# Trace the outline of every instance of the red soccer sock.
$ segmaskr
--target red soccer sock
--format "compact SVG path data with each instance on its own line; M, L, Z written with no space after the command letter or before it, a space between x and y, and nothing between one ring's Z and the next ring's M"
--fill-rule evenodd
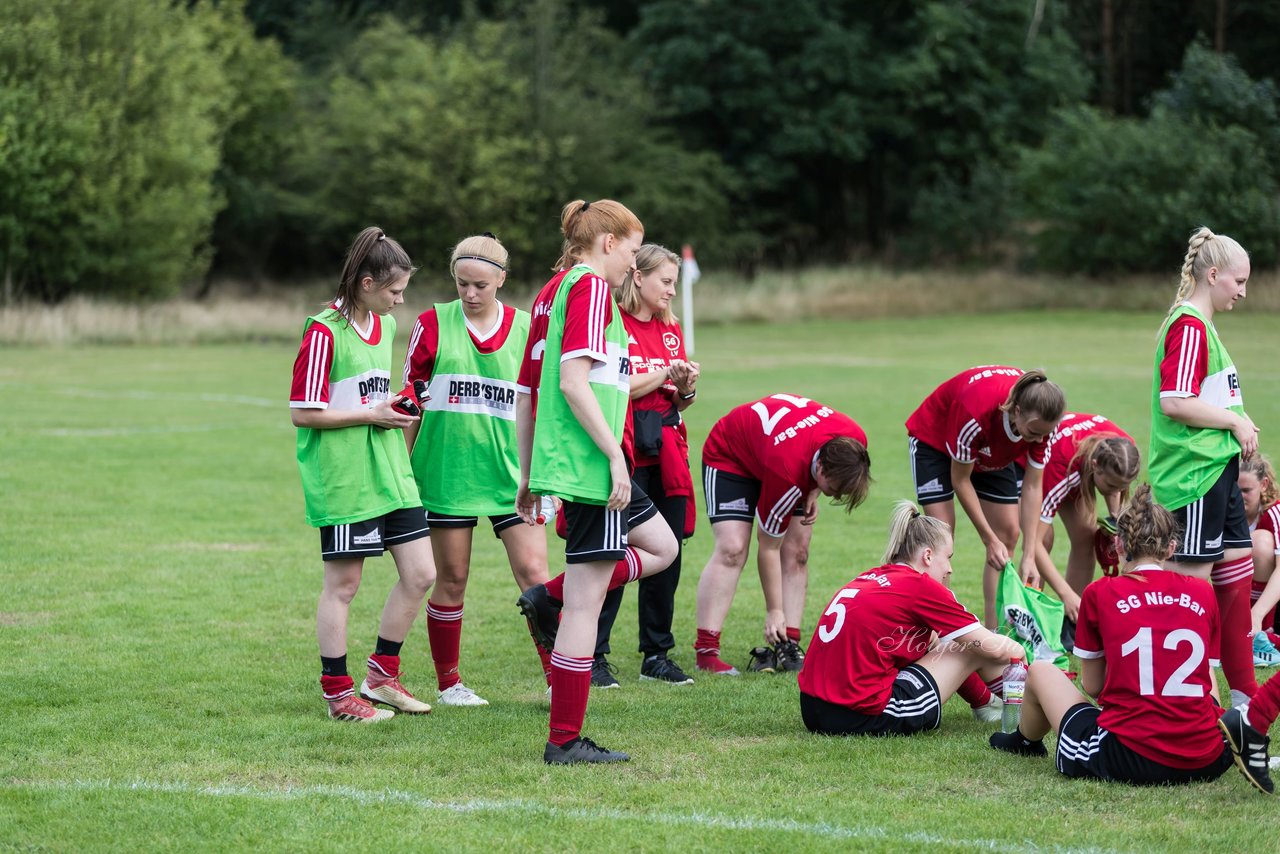
M553 652L551 656L551 701L549 743L561 746L579 737L585 716L589 694L593 657L575 658Z
M1250 701L1247 708L1247 716L1249 724L1265 736L1280 712L1280 677L1273 677L1260 686Z
M720 659L720 641L721 633L699 628L697 632L694 647L696 655L696 665L698 669L720 672L732 669L732 667Z
M801 631L799 627L786 626L786 635L788 640L792 642L799 643L801 636Z
M959 687L957 693L973 708L979 708L986 705L990 700L992 692L976 671L969 675Z
M551 653L547 652L535 639L534 644L541 663L544 676L547 685L550 686L551 682Z
M983 683L989 692L1003 699L1003 690L1004 686L1003 679L1003 674Z
M619 560L615 566L608 587L609 591L635 581L639 579L642 571L642 563L638 552L632 547L627 547L623 559Z
M455 606L449 605L439 605L428 600L426 621L431 653L436 672L439 690L443 691L461 681L459 673L460 643L464 610L461 603Z
M549 597L556 602L563 603L563 596L565 573L561 574L551 579L544 585Z
M384 655L372 654L367 661L367 667L385 676L392 677L398 677L399 673L400 657L397 655Z
M1257 690L1252 651L1250 603L1249 592L1252 584L1253 568L1252 556L1247 556L1238 560L1213 564L1211 579L1220 614L1220 659L1223 672L1231 689L1239 691L1251 697Z
M354 681L349 675L335 676L329 676L321 675L320 680L324 699L331 701L343 698L354 693Z
M640 579L643 568L639 552L633 547L626 547L624 558L615 564L607 590L609 591ZM550 598L562 604L565 574L561 574L551 579L544 585Z

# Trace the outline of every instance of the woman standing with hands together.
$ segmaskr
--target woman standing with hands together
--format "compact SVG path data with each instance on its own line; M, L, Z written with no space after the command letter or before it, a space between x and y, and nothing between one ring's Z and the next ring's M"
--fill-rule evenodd
M680 580L681 562L680 541L691 534L694 520L693 483L689 470L687 431L680 413L695 403L699 370L697 363L687 361L683 332L671 309L679 273L679 256L657 244L644 244L637 253L635 267L616 292L628 336L631 367L630 391L634 429L634 480L649 496L677 538L676 559L661 573L642 579L638 585L639 650L643 656L641 678L677 685L694 682L668 655L675 644L672 632L675 594ZM602 609L593 672L593 686L610 687L617 685L603 656L608 652L609 636L623 597L623 587L609 591Z

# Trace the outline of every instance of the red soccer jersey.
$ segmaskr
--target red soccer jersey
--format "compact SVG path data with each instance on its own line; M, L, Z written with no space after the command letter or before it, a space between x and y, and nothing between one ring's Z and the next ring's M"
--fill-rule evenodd
M406 386L413 380L429 381L433 374L435 356L439 349L439 323L436 311L434 307L420 314L411 333L403 380ZM500 304L500 314L497 322L491 330L477 330L467 321L467 329L473 344L479 353L487 355L499 351L507 341L516 315L516 308Z
M945 452L958 462L974 464L978 471L997 471L1025 454L1028 465L1039 468L1044 466L1044 443L1027 443L1014 434L1008 414L1000 410L1014 384L1024 372L1020 369L1006 366L979 366L961 373L943 383L923 401L906 422L909 436L930 447Z
M1207 376L1208 359L1207 331L1203 320L1189 314L1184 314L1175 320L1166 332L1164 357L1160 364L1160 397L1199 397L1202 383Z
M1273 539L1275 554L1280 555L1280 531L1280 501L1270 505L1262 510L1252 530L1268 531Z
M677 323L668 324L655 317L649 321L641 321L623 311L622 317L629 336L629 354L632 376L663 370L674 360L687 360L682 331ZM631 400L634 409L656 411L665 415L672 410L677 392L674 384L669 381L641 398ZM637 457L635 463L640 466L657 464L658 457Z
M938 632L940 642L948 642L982 627L977 618L960 604L950 590L931 577L906 565L887 565L861 574L838 591L821 617L809 645L799 682L801 692L867 714L879 714L886 706L898 671L920 659L929 650L931 633Z
M573 285L567 298L565 328L562 340L562 361L586 355L601 363L607 362L605 331L611 315L609 301L613 298L606 280L589 272L583 275ZM530 327L526 347L517 381L517 390L531 395L532 410L536 419L543 356L549 331L550 313L560 286L568 270L559 270L539 292L532 305ZM629 461L632 455L633 429L628 408L622 445Z
M1217 724L1219 712L1211 700L1210 667L1218 665L1219 614L1213 589L1207 581L1147 565L1130 574L1101 578L1084 589L1073 650L1080 659L1106 659L1105 683L1097 701L1102 708L1098 724L1116 736L1127 747L1149 759L1171 767L1188 769L1206 766L1222 753L1223 743Z
M1132 440L1128 434L1103 416L1080 413L1067 413L1044 444L1043 500L1041 510L1041 520L1046 523L1052 522L1062 504L1078 497L1081 479L1079 462L1073 459L1080 445L1086 438L1096 435L1116 436Z
M756 515L760 527L768 536L781 537L788 527L795 507L816 485L813 470L819 448L834 437L848 436L867 446L867 438L861 427L846 415L815 401L787 394L775 394L757 401L738 406L715 423L703 447L702 459L705 466L762 482Z
M330 400L329 376L332 368L334 353L332 332L324 324L312 323L304 333L294 365L290 398L290 408L328 408ZM382 324L380 315L370 311L368 327L364 330L351 326L363 342L375 347L381 342Z

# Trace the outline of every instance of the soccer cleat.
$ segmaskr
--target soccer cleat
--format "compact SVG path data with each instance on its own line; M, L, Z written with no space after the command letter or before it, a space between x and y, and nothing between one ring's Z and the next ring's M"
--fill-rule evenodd
M988 741L993 748L1018 755L1033 757L1043 757L1048 755L1043 740L1034 741L1026 740L1019 730L1011 733L998 732L992 733Z
M473 691L462 683L458 682L438 694L438 701L441 705L452 706L488 706L488 701L480 697Z
M588 738L580 736L562 746L558 746L548 742L544 750L544 763L551 764L608 763L630 761L628 753L608 750L597 745Z
M775 673L777 668L777 660L775 652L771 647L754 647L749 654L750 660L747 666L748 672Z
M360 697L369 702L390 706L400 712L417 715L430 713L431 706L416 699L399 681L399 676L388 676L370 669L360 687Z
M335 720L368 724L384 721L394 717L394 712L390 710L376 709L364 699L349 694L338 699L328 701L328 714L330 718Z
M776 644L774 648L776 668L784 672L799 672L803 666L805 655L804 651L797 642L788 640Z
M718 658L709 659L707 656L698 655L697 670L714 675L738 677L740 673L736 668Z
M591 688L610 689L619 688L620 684L613 674L616 672L616 667L608 662L604 654L596 654L593 659L591 675Z
M1232 753L1235 763L1249 782L1260 791L1269 794L1274 794L1274 785L1269 775L1269 760L1268 756L1269 738L1252 727L1238 708L1231 708L1220 717L1218 724L1225 736Z
M1280 653L1264 632L1259 632L1253 636L1253 661L1254 667L1272 667L1280 665Z
M694 680L685 673L676 663L672 661L664 654L656 654L645 658L642 663L640 674L640 680L660 681L673 685L684 685L693 684Z
M1002 720L1003 706L1003 700L993 692L986 704L971 709L973 716L978 722L990 724L991 723L998 723Z
M558 629L560 609L552 603L544 584L538 584L531 587L520 596L517 603L528 624L531 635L545 650L553 650Z

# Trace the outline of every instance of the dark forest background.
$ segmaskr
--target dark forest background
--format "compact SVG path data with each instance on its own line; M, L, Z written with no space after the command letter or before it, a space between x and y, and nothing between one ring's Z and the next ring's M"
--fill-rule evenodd
M219 275L263 284L333 274L349 240L365 224L381 224L423 264L439 264L459 237L490 229L509 246L516 279L539 281L559 252L559 208L571 198L618 198L642 217L650 240L697 245L700 261L739 270L869 260L894 265L1002 265L1104 276L1176 266L1191 228L1202 223L1239 238L1260 267L1275 266L1280 242L1276 57L1280 57L1280 4L1263 0L786 0L565 0L414 2L407 0L6 0L0 22L0 260L4 299L57 301L73 293L134 299L202 291Z

